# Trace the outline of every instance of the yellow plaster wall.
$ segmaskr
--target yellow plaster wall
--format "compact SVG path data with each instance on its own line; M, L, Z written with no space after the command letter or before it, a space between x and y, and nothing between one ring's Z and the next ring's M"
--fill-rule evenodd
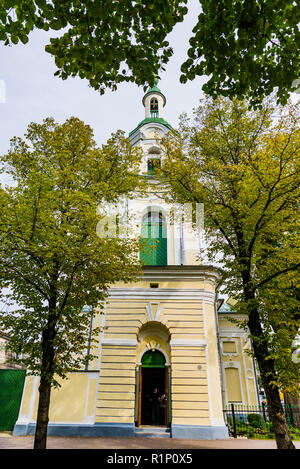
M124 346L102 345L101 364L97 396L96 413L96 422L112 422L128 423L133 422L134 418L135 392L135 378L136 348L133 346Z
M204 425L209 424L208 386L207 379L206 358L205 349L201 347L172 346L171 351L171 380L172 386L171 390L172 396L172 423L176 424L199 425Z
M63 380L59 380L61 387L56 389L51 389L51 396L49 414L49 421L54 423L65 422L81 423L88 418L93 419L95 410L96 389L97 377L96 372L92 375L85 372L75 373L68 374L68 379ZM32 420L36 420L39 400L38 385L35 377L29 376L26 379L20 413L20 417L25 415ZM34 398L32 414L29 416L30 404Z
M33 389L35 378L34 376L27 376L25 380L23 392L23 396L20 409L20 414L22 415L26 415L29 413L29 409L30 403L32 397Z
M207 354L208 360L207 365L209 372L210 399L211 401L211 421L218 422L222 421L223 417L222 389L221 386L220 377L221 373L219 361L218 349L217 326L214 305L206 303L205 308L206 335L207 339Z
M149 335L135 347L103 345L101 359L101 367L98 394L96 422L133 422L135 405L135 367L151 339L156 341L169 357L171 365L172 423L193 425L209 425L211 421L209 405L209 388L207 376L206 351L205 347L196 346L179 346L166 344L159 336ZM151 300L144 299L127 299L122 300L110 298L106 310L104 337L106 341L113 340L137 340L139 331L143 325L151 322L146 306L152 303L159 303L161 310L160 315L154 319L169 329L171 340L183 340L188 345L190 340L206 341L202 300L184 299L163 299L151 297ZM209 349L211 366L210 377L212 383L210 388L215 400L220 397L214 388L220 389L215 327L213 304L207 320ZM217 408L213 413L213 417L222 419L222 405L217 401ZM195 282L190 282L183 284L179 281L175 288L195 288ZM175 287L174 283L166 282L162 286L160 281L159 286L168 288ZM140 282L134 288L146 287L146 283ZM156 315L156 308L152 313ZM212 400L215 409L216 403Z
M223 367L223 376L225 381L224 386L224 400L226 404L234 401L244 405L249 405L254 406L258 404L254 367L252 358L248 353L251 349L251 345L249 340L239 327L228 320L228 315L219 314L221 350L221 359ZM237 344L234 353L232 344L232 352L222 346L223 341ZM230 373L234 373L234 379L229 377ZM226 371L228 368L235 371ZM244 318L240 317L241 321Z

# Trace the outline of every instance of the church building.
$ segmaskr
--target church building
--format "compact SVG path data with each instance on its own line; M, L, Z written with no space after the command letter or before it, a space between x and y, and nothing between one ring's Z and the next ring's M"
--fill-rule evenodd
M139 145L143 152L142 172L148 180L148 193L127 201L128 211L137 215L141 239L140 256L144 263L143 275L137 282L130 284L118 283L111 287L103 312L94 319L95 325L102 328L98 349L92 351L98 358L89 364L88 368L69 373L69 380L63 380L61 388L52 390L48 435L83 436L163 436L186 439L223 439L229 437L223 411L227 404L258 405L257 383L254 362L250 354L251 344L246 332L230 321L230 316L243 319L240 314L217 297L222 278L214 266L204 263L201 257L201 230L194 229L191 223L165 202L165 189L156 177L156 169L164 155L158 141L172 128L162 115L167 99L156 85L144 95L142 102L145 109L145 117L129 135L132 145ZM25 382L19 416L14 429L14 435L34 434L37 413L39 377L28 375Z

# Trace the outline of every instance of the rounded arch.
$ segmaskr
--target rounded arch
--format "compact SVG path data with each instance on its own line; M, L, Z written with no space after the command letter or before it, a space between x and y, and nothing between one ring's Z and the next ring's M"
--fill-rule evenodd
M162 213L166 220L168 219L169 215L168 210L162 205L146 205L148 206L144 207L141 213L141 219L142 219L144 215L148 213L149 211L154 212L162 212Z
M171 339L171 334L168 328L164 323L157 321L148 321L144 323L143 323L139 329L137 333L137 340L140 341L144 340L147 337L151 335L156 335L161 338L164 342L168 343Z
M161 153L161 151L159 147L157 146L151 146L148 150L148 154L151 155L160 155Z
M166 325L160 322L156 321L149 321L141 325L137 333L137 341L141 344L139 350L137 354L137 364L141 366L143 355L150 350L154 351L158 351L164 355L165 361L165 366L170 366L170 358L168 352L171 335L169 330Z
M165 360L165 365L166 367L170 366L170 360L167 352L162 348L159 348L154 350L158 351L164 356ZM137 361L137 365L141 366L143 357L149 350L150 349L146 348L142 350L138 356Z

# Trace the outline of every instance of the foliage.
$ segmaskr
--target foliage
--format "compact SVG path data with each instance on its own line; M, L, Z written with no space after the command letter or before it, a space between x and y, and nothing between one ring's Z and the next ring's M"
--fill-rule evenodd
M42 124L30 123L24 140L17 138L12 139L10 152L1 157L2 169L13 178L14 184L9 187L2 187L0 193L0 275L1 285L10 289L6 300L18 306L0 314L1 329L10 335L10 349L19 355L31 374L45 375L50 384L57 384L54 375L64 377L67 371L80 368L90 357L85 355L89 338L91 318L105 299L108 286L119 280L133 280L139 272L137 259L138 241L118 238L99 238L96 233L96 227L101 218L95 212L100 208L137 188L139 181L136 175L140 160L140 152L131 148L130 143L120 131L113 135L106 144L99 148L95 145L91 128L76 118L71 118L61 125L48 118ZM54 357L46 359L53 365L46 371L43 366L47 339Z
M269 348L270 356L274 358L276 366L277 381L281 391L291 393L294 397L299 396L299 388L300 372L298 362L293 360L293 354L296 348L294 345L294 339L298 335L300 326L299 303L300 299L299 294L299 288L295 287L299 283L298 276L298 272L290 272L281 279L281 276L275 279L263 288L260 294L261 304L261 318L265 325L265 329L269 334Z
M235 424L236 434L238 435L245 436L250 439L274 439L275 437L273 425L271 422L265 422L264 418L259 414L248 414L247 418L248 422L246 422L243 420L236 420ZM291 437L293 441L300 441L300 429L289 425L289 429ZM227 417L227 422L230 428L233 429L233 420L231 417Z
M4 0L0 7L0 39L6 44L28 43L30 33L34 28L62 32L58 37L52 37L45 50L53 55L58 69L56 73L63 79L74 76L87 79L92 87L104 94L105 86L114 89L123 81L131 81L139 85L154 84L155 77L165 66L173 52L165 36L182 20L187 12L187 0L175 1L153 0L149 2L125 0L114 1L110 0L80 2L76 0L57 1L29 0L19 2ZM201 11L191 37L187 60L181 66L181 82L192 80L197 76L210 77L203 87L203 91L215 98L219 96L250 98L253 105L258 105L264 98L276 90L279 103L286 104L289 94L295 87L300 75L299 58L299 25L300 15L297 3L293 0L200 0Z
M194 201L204 203L206 233L209 259L213 262L217 256L222 258L223 279L226 293L240 301L235 307L248 315L250 303L259 306L260 316L268 342L268 355L276 360L277 383L284 390L298 391L299 369L292 361L292 342L300 326L298 308L299 300L296 296L299 265L297 258L299 251L299 233L297 229L299 222L298 200L299 194L299 127L297 106L275 109L281 115L276 124L272 124L271 116L275 111L271 103L266 103L262 110L248 111L246 103L221 99L214 101L207 98L195 112L195 118L193 122L186 116L182 116L179 131L164 141L166 156L161 173L170 183L171 197L182 203ZM256 295L251 301L247 300L245 293L250 280ZM248 320L240 326L248 326Z
M247 419L248 419L248 423L253 427L258 428L262 428L265 426L265 422L263 417L261 416L263 415L252 413L254 414L248 414Z
M261 103L264 97L270 95L276 88L278 95L278 101L282 104L286 104L290 91L295 87L294 82L299 79L299 70L300 66L299 55L299 26L300 14L297 2L290 0L283 1L277 0L201 0L202 11L193 30L194 34L190 41L189 57L182 66L181 82L185 82L199 75L205 75L210 77L207 83L203 86L203 91L215 98L220 95L229 97L250 98L253 104Z
M261 110L249 111L247 103L225 99L212 100L207 97L195 111L193 120L183 115L177 132L171 133L163 142L165 156L160 175L167 180L170 186L170 197L181 203L191 202L204 203L205 217L205 227L209 260L213 263L217 255L221 255L224 281L227 288L226 292L232 297L243 299L239 294L243 289L245 272L250 272L255 291L261 291L281 274L281 289L286 281L288 288L292 273L288 273L289 267L296 272L299 266L296 253L299 248L299 238L296 228L299 218L297 203L299 192L299 137L298 106L275 109L281 116L276 125L272 123L271 117L275 110L271 102L267 102ZM234 306L240 311L245 313L243 303Z
M181 203L203 203L207 243L206 250L210 261L214 264L216 259L221 259L223 278L224 292L237 301L235 308L247 317L247 327L252 341L254 356L258 364L263 386L266 394L279 448L292 448L279 394L279 386L284 382L288 387L288 378L292 379L291 387L299 380L299 368L294 377L291 369L295 370L291 359L282 366L280 352L283 347L291 348L291 337L299 325L299 318L294 312L294 301L286 294L299 271L299 210L300 170L299 166L300 140L298 105L275 109L271 102L265 102L261 109L250 110L247 102L220 98L216 100L206 99L195 112L193 122L186 116L182 117L178 131L172 133L163 141L164 159L160 175L169 183L169 198ZM279 296L287 304L282 312L278 307L267 309L270 302L267 292L276 285L276 281L280 282L281 292ZM278 323L284 322L287 334L279 333ZM280 117L275 122L271 119L274 112ZM289 366L289 373L283 373Z
M46 51L53 55L58 69L56 73L63 79L74 76L87 79L92 87L104 94L105 87L115 89L119 82L134 82L139 85L153 84L157 71L166 64L172 52L166 37L176 23L182 21L187 10L185 6L186 0L167 2L163 0L155 0L148 2L125 0L112 1L108 0L97 1L59 0L28 0L20 2L6 0L0 7L0 38L6 45L11 43L16 44L20 41L24 43L28 42L30 32L35 28L46 30L60 31L61 35L50 39L50 44L46 46Z

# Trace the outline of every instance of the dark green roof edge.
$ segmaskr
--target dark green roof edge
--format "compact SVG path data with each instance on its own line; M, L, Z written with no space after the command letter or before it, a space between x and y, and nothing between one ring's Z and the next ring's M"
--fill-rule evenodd
M150 117L152 118L146 118L138 124L138 125L134 130L129 133L129 137L130 136L135 132L142 126L145 124L153 122L159 123L165 125L168 129L173 130L171 125L166 121L164 119L160 118Z

